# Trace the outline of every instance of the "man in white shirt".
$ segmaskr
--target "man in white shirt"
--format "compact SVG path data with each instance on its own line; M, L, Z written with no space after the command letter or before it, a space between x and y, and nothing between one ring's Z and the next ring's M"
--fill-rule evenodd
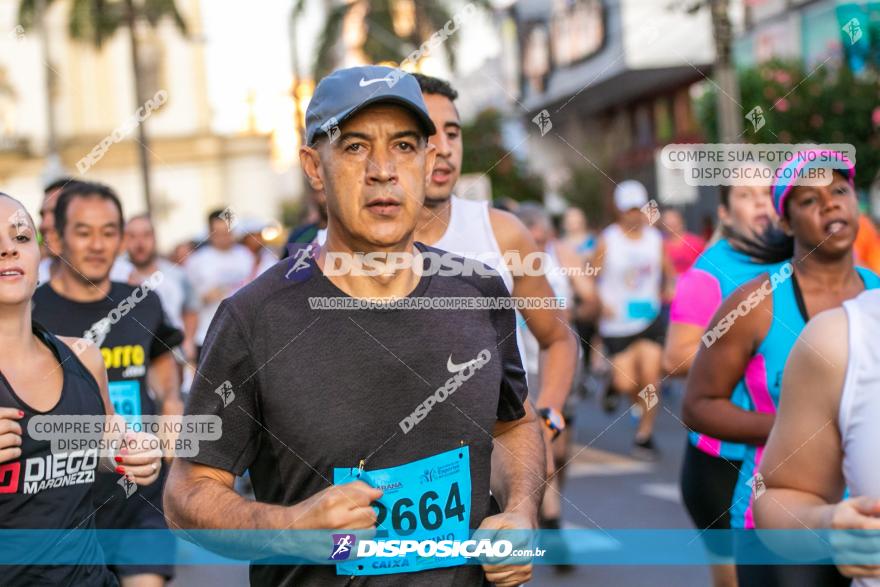
M262 233L270 224L257 219L246 219L239 222L235 230L237 241L251 252L253 260L248 282L253 280L278 262L278 255L265 244Z
M195 353L193 338L197 324L197 314L199 307L192 285L183 270L173 263L159 256L157 252L155 232L151 218L144 214L129 219L125 226L125 246L132 269L127 281L132 285L139 285L156 272L162 273L163 278L154 289L160 298L164 310L171 324L185 333L183 347L188 358L194 357Z
M252 268L253 258L249 250L235 241L223 210L215 210L208 216L209 232L208 243L196 251L187 261L185 265L187 275L194 288L199 306L197 325L194 338L197 356L203 344L209 325L221 301L234 293L246 283Z

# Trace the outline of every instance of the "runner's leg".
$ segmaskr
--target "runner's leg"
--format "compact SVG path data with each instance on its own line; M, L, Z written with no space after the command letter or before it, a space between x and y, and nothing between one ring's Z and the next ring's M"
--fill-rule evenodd
M659 395L662 347L655 342L643 339L635 342L632 347L634 353L638 385L639 388L633 401L642 407L642 414L636 434L636 441L643 441L651 438L657 413L659 409ZM653 386L653 395L642 398L638 394L649 387ZM658 402L651 407L647 404L648 399Z

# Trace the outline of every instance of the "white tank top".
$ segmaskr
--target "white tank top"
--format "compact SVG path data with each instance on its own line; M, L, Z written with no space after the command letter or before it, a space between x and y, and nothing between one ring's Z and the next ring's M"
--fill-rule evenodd
M489 215L489 203L485 201L468 200L452 195L450 201L450 219L447 229L441 238L431 246L469 258L478 259L499 273L508 290L512 295L514 282L512 274L503 259L503 255L493 232ZM516 321L515 334L522 364L526 370L528 358L521 331L525 321L518 311L515 311ZM527 381L530 386L538 384L534 381Z
M545 250L548 256L548 267L546 275L548 281L557 299L564 300L566 309L572 309L574 304L574 292L569 277L566 273L557 255L555 243L550 242L547 246Z
M545 274L556 299L564 301L566 310L573 308L574 298L574 293L568 277L564 272L555 251L554 243L548 243L545 249L547 256L545 268ZM537 340L529 330L526 323L518 319L519 334L523 343L522 354L525 360L524 365L528 375L534 377L539 371L540 346Z
M662 237L659 231L649 226L643 227L640 239L627 238L618 224L612 224L602 232L602 239L605 244L605 254L597 285L602 304L614 314L610 317L601 317L599 323L599 333L606 337L622 337L634 335L646 329L658 317L661 307L662 265Z
M509 292L513 292L513 277L502 257L502 253L493 232L489 216L489 202L463 199L452 194L450 202L450 220L446 231L440 239L431 246L470 258L477 258L500 274Z
M877 333L880 329L880 289L873 289L843 303L848 321L848 362L841 396L838 422L843 453L843 473L846 484L852 496L865 496L880 497L880 469L877 465L877 448L880 444L880 354L880 348L877 344ZM880 587L880 578L864 579L854 579L853 585L861 587Z

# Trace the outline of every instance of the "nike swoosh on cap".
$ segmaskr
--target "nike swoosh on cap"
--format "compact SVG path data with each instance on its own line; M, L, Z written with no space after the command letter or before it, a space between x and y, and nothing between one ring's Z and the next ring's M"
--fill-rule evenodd
M388 82L390 78L386 77L367 80L362 77L359 83L359 87L365 87L375 83L382 82Z

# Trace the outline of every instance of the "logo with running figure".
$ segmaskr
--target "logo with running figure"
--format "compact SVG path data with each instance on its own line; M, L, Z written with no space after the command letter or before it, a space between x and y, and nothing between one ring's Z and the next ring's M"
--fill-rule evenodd
M237 215L235 211L232 207L227 207L221 212L220 217L224 221L227 226L227 230L231 232L237 225L238 221Z
M758 131L764 126L766 121L762 108L760 106L756 106L746 114L745 117L753 126L754 133Z
M313 243L296 251L290 258L291 259L290 268L285 275L285 279L296 281L300 281L308 278L311 274L309 270L311 268L310 259L317 255L317 246Z
M9 223L15 227L15 236L17 237L22 235L30 228L29 217L22 209L17 209L9 218Z
M352 534L332 534L333 546L329 560L340 561L349 559L351 553L356 542L356 537Z
M231 382L227 380L222 383L214 392L221 398L224 408L228 406L235 398L235 394L233 390Z
M545 108L535 116L531 121L536 124L540 130L540 133L542 137L546 135L553 127L552 121L548 112Z
M339 122L335 117L331 117L329 120L320 125L320 127L323 132L328 138L331 144L336 141L340 134Z
M763 477L760 473L756 473L756 474L746 482L751 487L753 500L756 500L764 494L766 490L765 483Z
M125 493L126 499L130 498L135 493L137 489L137 485L127 476L122 476L117 483L119 485L122 487Z
M863 35L863 31L858 18L853 18L845 24L841 30L845 32L849 37L851 45L853 45L861 39Z
M649 225L653 226L660 218L659 204L653 199L640 208L640 211L647 217Z
M653 384L650 384L638 393L638 397L645 403L647 412L649 411L659 403L659 399L656 388Z

